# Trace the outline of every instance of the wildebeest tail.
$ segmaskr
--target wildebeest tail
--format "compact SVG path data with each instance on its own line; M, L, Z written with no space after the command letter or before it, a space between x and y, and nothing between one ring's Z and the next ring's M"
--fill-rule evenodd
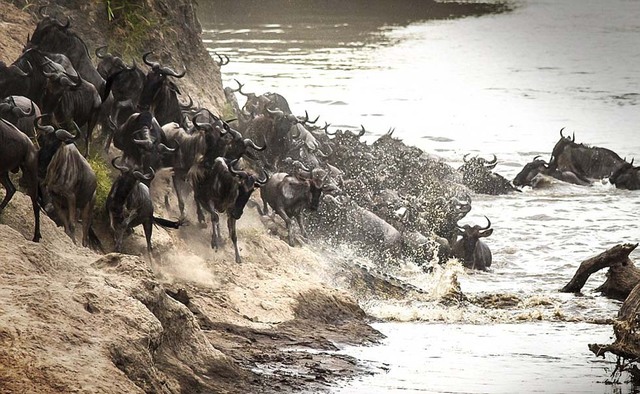
M101 253L105 253L105 251L100 240L96 234L92 226L90 226L88 232L88 241L91 248L92 249L97 251Z
M185 223L182 220L174 221L154 216L153 219L155 224L159 225L166 228L170 228L177 229Z

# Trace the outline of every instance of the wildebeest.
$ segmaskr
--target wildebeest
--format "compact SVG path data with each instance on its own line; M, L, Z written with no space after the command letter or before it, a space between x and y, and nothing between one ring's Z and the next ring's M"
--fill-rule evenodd
M264 113L266 109L274 111L278 110L282 111L285 115L290 115L292 112L286 99L281 94L268 92L257 96L255 93L246 93L242 91L243 84L236 80L235 80L238 86L237 92L246 97L246 102L241 110L253 117L257 116Z
M14 61L13 65L26 72L29 78L23 78L17 77L14 71L12 81L8 85L5 94L20 95L27 97L32 100L42 109L43 94L47 84L47 78L44 73L63 74L65 73L75 78L79 75L70 60L63 54L43 52L35 48L31 48L24 51L19 58Z
M95 87L78 75L74 77L66 72L56 73L42 72L48 79L42 102L42 111L51 115L51 123L59 127L70 130L72 126L86 128L84 135L85 141L84 154L88 155L92 133L97 123L100 112L102 101ZM75 132L82 132L78 128Z
M475 157L467 159L468 154L463 157L464 164L458 169L462 174L462 180L464 184L476 193L494 195L504 194L514 191L520 191L516 188L506 179L502 176L491 171L497 165L497 159L495 155L490 161L480 157Z
M315 168L312 170L302 167L293 175L282 173L277 173L272 175L266 185L262 187L260 193L263 204L263 213L266 214L269 206L285 221L288 232L288 243L294 247L293 228L293 220L295 219L299 225L301 236L308 237L304 225L304 216L302 213L303 209L317 210L319 205L327 173L322 168Z
M31 138L35 138L34 122L35 118L40 116L41 114L40 110L33 101L23 96L8 96L0 101L0 118L4 119L17 127L21 131Z
M34 232L33 241L37 242L41 239L38 197L37 156L37 151L34 145L29 138L12 124L0 118L0 183L4 186L6 193L4 198L0 204L0 212L5 208L12 198L16 190L9 177L9 171L16 173L19 169L22 170L22 176L27 186L27 192L32 201L35 225Z
M620 167L625 162L616 153L608 149L599 147L593 147L582 144L575 143L575 134L570 137L562 135L564 129L560 129L560 134L561 138L554 146L549 164L549 168L563 172L570 172L576 175L580 179L594 179L598 180L608 177Z
M280 110L274 110L266 109L267 114L260 115L252 119L249 123L245 132L245 135L258 143L263 142L267 146L267 150L258 156L264 166L273 170L278 169L281 162L288 154L293 147L293 138L309 132L304 128L304 123L309 121L308 116L304 119L300 119L291 114L286 114Z
M615 186L620 189L636 190L640 190L640 167L637 166L633 166L633 158L630 163L624 162L609 178L609 182Z
M82 236L82 244L85 248L88 244L96 193L97 181L95 173L87 161L80 153L73 142L75 136L63 129L40 133L38 137L40 148L38 155L39 167L45 169L46 173L42 185L54 206L56 216L62 221L65 231L75 243L75 230L77 210L80 210L83 229Z
M570 171L560 171L555 168L551 168L547 162L536 156L531 162L526 164L520 172L514 177L513 184L516 186L530 186L534 187L538 184L536 180L540 179L540 175L549 176L564 182L584 186L588 186L592 183L587 179L581 177Z
M109 214L111 228L114 234L115 248L116 253L121 251L123 238L126 231L139 225L143 225L148 253L152 251L151 237L154 223L169 228L178 228L182 225L182 221L173 221L153 216L154 210L148 186L144 182L150 182L154 176L153 168L149 173L144 174L121 163L115 163L120 159L117 157L112 160L112 165L122 173L113 184L107 197L106 208Z
M485 216L488 223L486 227L481 227L478 225L472 225L457 226L461 238L454 243L453 250L453 255L459 259L461 259L464 266L471 269L485 270L491 266L492 260L491 252L488 246L478 238L490 236L494 232L491 228L491 221Z
M93 85L100 95L104 90L105 80L100 76L92 62L86 45L82 39L74 32L70 28L70 23L68 18L65 24L60 23L58 20L43 13L44 9L41 6L40 13L43 19L39 22L28 43L26 49L34 47L46 52L57 53L63 54L67 56L80 76Z
M105 80L105 91L101 95L102 101L108 100L110 101L103 110L105 117L111 116L115 120L117 124L122 124L131 114L135 112L143 87L145 78L145 74L135 62L130 66L126 64L121 58L110 53L106 52L106 46L101 46L95 50L96 56L99 60L97 67L98 72ZM111 141L110 134L106 148L108 148Z
M123 125L118 128L112 120L109 125L112 129L114 146L122 151L125 161L132 161L137 166L143 168L154 168L155 171L163 166L163 155L166 153L172 154L176 149L167 147L164 132L151 112L147 111L132 114Z
M163 125L170 122L175 122L182 125L183 121L180 105L177 96L180 92L176 84L166 77L182 78L187 73L185 68L180 74L168 67L149 60L150 52L146 52L143 56L143 61L151 68L147 74L145 80L138 105L141 110L150 110L157 119L160 125Z
M211 215L212 231L211 248L218 249L221 243L218 212L227 212L227 225L230 237L234 245L236 263L242 262L237 243L236 221L239 220L250 197L254 190L266 184L268 177L265 171L263 178L259 179L254 175L247 172L234 169L237 159L229 163L222 157L217 157L210 168L203 165L204 159L200 157L189 173L189 178L192 185L196 202Z

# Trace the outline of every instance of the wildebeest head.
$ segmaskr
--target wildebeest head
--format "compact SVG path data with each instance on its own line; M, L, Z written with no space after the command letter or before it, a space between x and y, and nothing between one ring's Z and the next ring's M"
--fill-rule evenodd
M62 34L66 36L67 32L70 27L70 18L67 17L65 23L61 22L56 18L49 15L45 14L46 6L39 7L39 13L42 18L38 24L32 36L27 44L27 48L31 44L38 44L46 40L50 40L61 41L60 37L55 37ZM62 41L59 45L63 45L64 39ZM53 50L57 50L56 48L52 48Z
M73 143L77 136L63 129L59 129L55 130L51 125L42 125L40 121L42 118L47 116L47 114L43 114L34 120L34 124L38 132L37 142L40 147L38 154L38 171L39 177L43 179L46 176L47 168L58 149L62 144L69 144Z
M115 73L123 70L128 67L121 58L112 54L107 51L107 45L96 48L95 53L96 56L99 60L98 64L96 68L99 74L106 80L110 76Z
M571 137L563 135L563 127L560 131L560 135L561 137L554 147L552 151L551 157L548 165L552 168L557 168L557 162L558 158L567 147L577 145L575 142L575 133L573 133Z
M483 168L487 170L493 170L497 164L497 158L494 153L492 160L488 160L481 157L476 156L472 158L466 159L469 154L465 154L463 157L464 164L462 168L476 169L477 168Z
M120 174L111 187L106 203L110 218L110 225L114 233L115 245L115 249L118 253L122 247L122 237L129 224L126 220L125 215L125 207L127 203L127 199L138 183L148 184L153 179L155 174L154 170L150 167L150 172L145 174L124 163L117 163L121 157L117 157L112 160L113 167L119 170ZM143 200L136 203L142 204ZM134 207L135 210L141 207Z
M295 174L298 179L307 182L309 185L309 207L312 211L316 211L318 209L322 193L325 189L325 181L327 177L327 172L320 168L314 168L310 170L300 164Z
M609 178L609 182L614 185L618 188L632 190L640 190L640 167L634 167L633 165L634 159L632 159L630 163L625 162L616 170L612 174Z
M151 108L157 96L166 84L167 88L179 94L179 90L175 84L167 79L168 76L178 78L182 78L187 73L185 68L180 74L168 67L164 66L157 62L150 61L148 58L152 52L146 52L143 56L143 61L151 68L146 76L143 89L140 98L139 107L142 109L146 109Z
M541 156L536 156L531 162L526 164L520 172L514 177L513 184L516 186L523 186L530 185L534 177L541 173L545 173L549 166L547 162L539 158Z
M464 260L469 263L474 262L474 254L479 238L490 236L493 232L490 220L486 217L488 225L484 227L477 225L470 226L472 225L457 226L459 234L462 238L462 242L464 250Z
M31 107L29 111L24 111L20 106L16 105L15 101L14 96L8 96L0 101L0 117L7 119L7 117L15 118L19 118L31 116L35 114L36 110L33 101L31 101Z
M252 193L258 188L266 184L268 180L268 175L263 170L263 178L258 179L256 176L245 171L239 170L234 168L238 160L233 160L227 165L225 160L221 157L216 159L216 161L224 164L228 168L229 172L235 176L238 186L238 195L235 200L233 207L229 213L234 219L238 220L242 216L244 208L246 205Z

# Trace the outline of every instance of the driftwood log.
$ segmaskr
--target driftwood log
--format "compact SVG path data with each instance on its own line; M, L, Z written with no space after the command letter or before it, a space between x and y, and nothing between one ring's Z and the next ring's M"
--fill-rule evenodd
M617 245L596 256L583 261L580 265L570 282L559 291L566 292L578 293L592 274L604 268L609 268L606 281L595 290L601 292L604 296L615 299L621 300L625 300L627 297L640 281L640 271L629 258L629 254L639 245L626 243Z
M640 370L636 364L640 359L640 283L630 293L622 305L617 318L613 324L615 339L614 343L608 345L596 344L589 344L589 349L597 356L603 356L608 352L618 356L618 360L615 372L628 371L636 384L640 382Z

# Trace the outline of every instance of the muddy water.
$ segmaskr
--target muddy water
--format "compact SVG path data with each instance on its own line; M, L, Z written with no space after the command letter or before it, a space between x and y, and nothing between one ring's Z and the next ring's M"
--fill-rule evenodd
M525 0L511 13L428 22L417 12L411 15L389 12L332 12L328 9L271 1L272 8L257 10L250 1L203 3L200 18L205 30L204 41L211 51L227 54L232 61L222 69L226 87L240 80L248 92L276 91L286 96L295 114L309 113L339 128L357 128L364 124L370 141L395 126L395 135L459 167L464 154L498 155L500 162L496 170L510 179L537 153L547 158L563 127L579 141L609 148L626 157L640 156L640 138L637 133L640 122L640 44L640 2L625 0L601 1L591 0ZM367 312L385 321L376 326L389 337L381 347L344 350L389 370L340 388L343 393L442 392L634 392L632 386L604 384L613 368L611 359L598 360L587 351L586 344L609 342L611 327L593 323L615 316L620 304L591 293L605 279L601 273L587 283L583 298L556 292L571 278L579 262L621 242L638 242L640 192L620 191L603 182L588 188L564 185L500 197L474 196L473 209L465 221L484 224L487 215L496 231L488 240L495 262L490 273L460 272L458 276L463 292L473 298L494 295L513 301L505 307L479 302L473 308L443 307L436 302L366 303ZM443 285L410 266L393 273L429 291ZM450 275L441 275L441 281L450 281Z

